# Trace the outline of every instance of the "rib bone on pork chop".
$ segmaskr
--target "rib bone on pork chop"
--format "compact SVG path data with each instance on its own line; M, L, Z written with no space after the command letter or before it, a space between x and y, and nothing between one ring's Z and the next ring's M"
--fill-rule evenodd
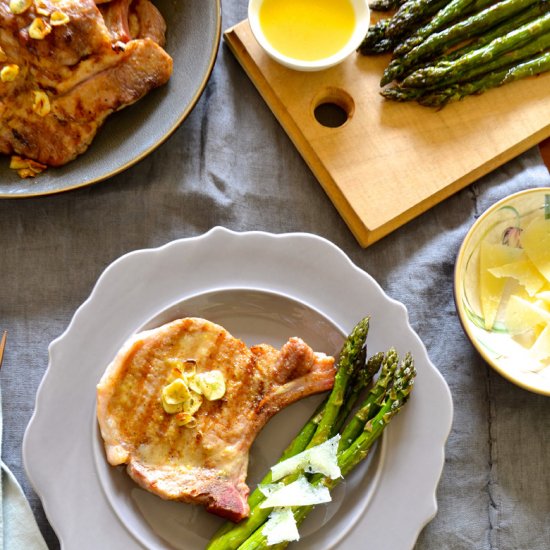
M0 153L17 155L50 166L59 166L67 163L86 150L101 126L109 115L139 100L153 89L166 83L172 74L173 61L163 48L165 25L161 15L148 0L113 0L97 6L94 0L41 0L33 3L22 13L12 13L9 0L0 0L0 69L5 65L15 66L18 72L13 78L0 80ZM31 30L38 19L51 30L38 39ZM48 25L53 13L63 13L67 20L59 25ZM40 109L35 108L37 93L41 95Z
M171 322L157 329L139 333L126 343L104 373L97 390L97 414L101 433L104 440L108 462L113 466L126 464L129 475L141 486L165 499L201 504L209 511L237 522L249 514L247 499L249 490L245 482L249 450L258 433L270 417L286 406L306 396L330 389L334 382L334 358L315 352L299 338L290 338L280 350L264 344L248 347L220 326L203 319L187 318ZM227 389L222 399L214 401L205 400L195 415L195 427L178 426L174 415L166 413L162 404L161 390L172 380L173 359L195 360L197 373L213 370L222 371Z

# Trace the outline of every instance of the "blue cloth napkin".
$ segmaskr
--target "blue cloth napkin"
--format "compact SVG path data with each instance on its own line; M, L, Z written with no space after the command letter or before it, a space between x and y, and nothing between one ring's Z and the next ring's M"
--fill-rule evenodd
M38 527L30 506L16 478L0 458L0 546L0 550L47 550L47 546ZM2 405L0 392L0 456L1 458L2 424Z

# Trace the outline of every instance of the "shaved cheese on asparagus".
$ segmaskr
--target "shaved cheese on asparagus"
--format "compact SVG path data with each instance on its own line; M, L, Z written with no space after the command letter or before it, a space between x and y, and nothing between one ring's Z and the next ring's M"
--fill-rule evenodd
M271 513L268 520L265 524L262 530L262 534L266 537L268 546L277 544L284 542L298 541L300 537L294 516L292 510L289 508L276 508Z
M339 434L319 445L306 450L282 462L278 463L271 468L273 481L276 481L293 472L302 471L308 473L320 473L332 479L337 479L341 474L337 459L337 453L340 436Z
M260 508L299 506L304 506L331 502L330 490L323 484L315 485L310 484L304 476L300 476L297 480L274 491L261 503Z

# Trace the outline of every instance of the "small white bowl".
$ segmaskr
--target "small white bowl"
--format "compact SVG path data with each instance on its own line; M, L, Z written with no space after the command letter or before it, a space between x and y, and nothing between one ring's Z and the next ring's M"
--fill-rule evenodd
M525 190L506 197L489 208L478 218L467 234L458 253L455 267L454 298L461 323L466 334L485 361L504 377L513 383L532 392L550 396L550 366L540 370L528 350L518 343L502 323L496 322L492 329L486 329L480 302L479 255L482 241L502 244L507 230L511 227L520 231L535 217L544 215L545 204L550 193L550 187Z
M268 55L279 63L291 69L302 71L319 71L336 65L340 63L357 49L366 35L370 24L370 12L368 0L350 0L354 10L356 21L354 31L346 44L337 52L331 56L312 61L308 61L292 58L281 53L271 45L265 36L260 24L259 17L259 13L264 0L250 0L248 7L248 18L253 33L260 46L265 50Z

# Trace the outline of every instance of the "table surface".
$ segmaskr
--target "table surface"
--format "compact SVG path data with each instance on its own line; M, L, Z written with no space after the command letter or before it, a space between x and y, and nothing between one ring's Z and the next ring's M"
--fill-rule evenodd
M531 187L550 186L550 176L542 156L550 163L550 141L529 151L481 179L367 249L361 249L319 185L230 52L222 43L213 74L198 104L180 129L161 147L136 166L104 183L56 196L0 202L0 329L10 331L0 380L4 406L3 459L21 482L49 546L58 549L58 542L25 475L21 455L23 434L33 411L35 392L48 364L48 344L64 331L76 309L87 298L100 274L117 257L132 250L159 246L178 238L199 235L220 224L236 231L261 230L276 233L302 231L321 235L338 245L355 263L370 273L390 296L406 304L412 325L424 342L433 362L448 382L454 399L454 424L446 446L445 466L437 493L439 509L437 517L422 530L415 547L419 550L452 549L504 550L513 549L547 550L550 543L550 477L547 466L550 453L550 398L524 391L500 377L484 362L465 337L456 314L452 293L454 260L463 237L480 213L506 195ZM246 17L246 2L227 0L223 4L223 29Z

